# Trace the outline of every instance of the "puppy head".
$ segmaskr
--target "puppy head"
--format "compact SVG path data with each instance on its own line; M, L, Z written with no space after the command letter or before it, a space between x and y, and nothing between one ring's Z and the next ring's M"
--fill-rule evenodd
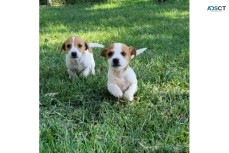
M118 43L114 43L112 44L103 50L102 49L101 56L102 56L108 61L109 67L115 70L121 70L127 67L130 62L130 61L132 58L132 56L136 57L136 49L134 47L125 45L126 44Z
M84 40L79 37L69 37L62 45L61 50L62 50L66 51L69 57L73 59L77 59L81 57L84 52L85 51L89 49L88 46L88 45Z

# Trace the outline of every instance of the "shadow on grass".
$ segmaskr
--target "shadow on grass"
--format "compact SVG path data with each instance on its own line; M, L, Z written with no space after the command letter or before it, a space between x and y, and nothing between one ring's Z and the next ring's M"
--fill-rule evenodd
M179 26L188 26L188 12L187 14L188 4L186 7L177 5L176 4L170 5L156 5L151 2L140 2L136 5L135 3L126 5L119 5L118 7L110 8L101 8L97 5L87 5L84 7L71 6L65 7L52 8L48 10L41 11L40 16L40 27L42 27L40 30L41 33L50 34L54 31L58 33L73 33L77 34L82 33L95 34L103 36L107 36L105 42L110 43L113 41L120 41L129 44L134 44L139 43L139 41L148 47L154 47L149 44L145 42L153 42L158 39L162 39L158 36L171 37L176 36L177 30L179 33ZM107 35L108 32L111 35ZM176 25L171 25L171 23Z
M120 26L124 26L130 28L133 24L137 23L141 23L140 27L141 26L148 23L152 26L154 26L152 19L159 20L166 20L180 18L184 18L188 17L188 5L168 4L161 5L157 5L149 1L148 2L128 3L120 4L117 6L113 6L109 7L105 5L97 5L99 4L93 5L87 4L78 6L76 5L64 7L41 8L40 15L40 26L42 27L41 32L53 32L51 31L44 31L47 27L52 26L57 26L62 25L66 26L67 31L85 30L86 31L96 29L101 25L110 27L119 28ZM102 31L106 27L100 27ZM89 25L90 29L87 29ZM58 32L64 32L63 30ZM176 15L175 17L172 15ZM172 14L169 13L172 12Z
M42 10L40 14L40 31L44 38L41 38L41 49L49 50L56 50L67 37L73 34L78 35L82 35L82 37L89 41L97 41L96 36L100 37L99 39L106 45L107 45L113 42L122 42L137 48L146 47L153 52L161 54L160 53L180 54L184 50L188 48L189 42L189 29L189 19L187 11L188 9L188 5L184 5L180 6L175 4L156 5L151 2L138 2L136 7L136 3L132 3L124 5L119 5L113 8L100 7L99 5L86 5L83 7L72 6L64 7L51 8L47 10Z

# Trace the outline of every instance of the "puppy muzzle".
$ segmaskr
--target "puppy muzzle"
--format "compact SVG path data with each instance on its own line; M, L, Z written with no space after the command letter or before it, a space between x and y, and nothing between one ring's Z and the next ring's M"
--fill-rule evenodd
M114 58L113 61L113 65L111 66L116 67L117 67L121 66L118 58Z
M71 58L78 58L77 53L76 52L72 52L71 54Z

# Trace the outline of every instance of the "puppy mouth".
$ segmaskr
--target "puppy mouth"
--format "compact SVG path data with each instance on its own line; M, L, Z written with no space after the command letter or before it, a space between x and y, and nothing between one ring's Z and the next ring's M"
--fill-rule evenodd
M79 56L76 55L72 56L71 54L70 58L75 60L79 59Z
M116 67L120 67L122 65L118 64L114 64L111 66Z
M71 56L72 59L78 59L80 57L73 57Z

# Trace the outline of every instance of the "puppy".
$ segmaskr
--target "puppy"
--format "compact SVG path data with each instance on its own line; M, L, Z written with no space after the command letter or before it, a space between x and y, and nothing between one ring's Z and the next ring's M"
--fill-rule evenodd
M116 97L120 98L122 97L129 101L132 101L137 90L137 80L136 75L132 68L130 67L129 66L130 60L140 53L144 52L147 48L145 48L137 50L133 47L132 46L128 46L122 43L114 43L109 46L103 50L102 49L101 56L103 56L108 62L109 67L108 74L108 80L107 87L109 92Z
M73 37L70 37L62 44L61 49L67 52L66 57L66 65L68 70L69 78L75 77L77 75L84 77L86 77L90 74L95 74L95 64L92 49L92 47L104 48L105 47L101 44L95 43L89 43L87 44L84 40L77 36Z

